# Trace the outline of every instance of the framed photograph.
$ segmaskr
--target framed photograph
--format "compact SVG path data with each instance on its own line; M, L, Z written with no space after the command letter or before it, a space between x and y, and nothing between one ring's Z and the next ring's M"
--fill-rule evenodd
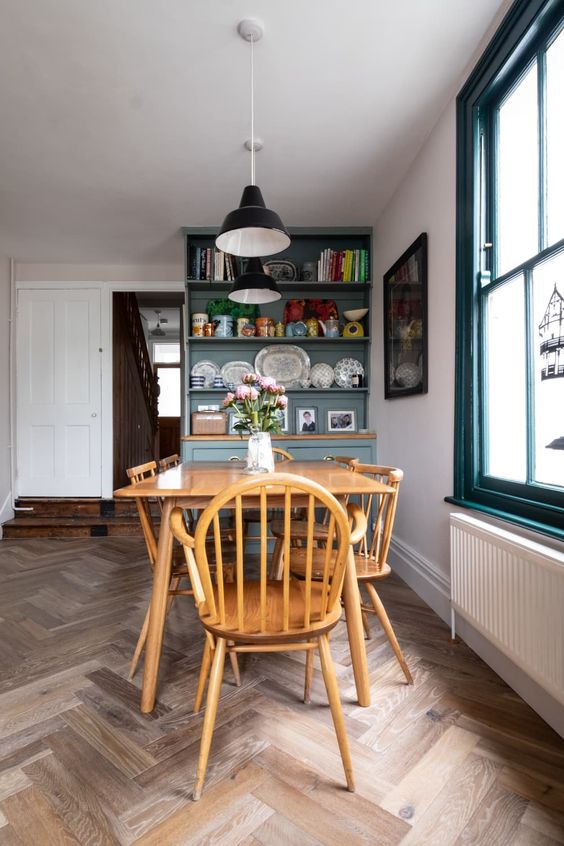
M228 434L233 435L239 435L238 431L233 428L238 419L234 413L228 413Z
M357 431L356 410L338 410L327 410L327 433L353 432Z
M282 433L289 433L289 419L288 406L284 407L286 408L278 410L278 416L281 428Z
M317 415L317 408L313 407L301 407L296 409L295 413L296 417L296 434L312 434L318 432Z
M210 411L215 412L219 412L220 408L218 404L211 404L213 405L207 404L198 404L197 410L200 412Z
M427 392L427 233L422 233L383 276L384 302L384 335L385 399Z

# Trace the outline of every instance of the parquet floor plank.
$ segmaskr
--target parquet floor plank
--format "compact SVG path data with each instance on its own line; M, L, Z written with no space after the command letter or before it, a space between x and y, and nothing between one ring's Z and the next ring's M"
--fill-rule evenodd
M204 793L198 804L190 799L203 717L192 712L203 639L192 599L177 598L167 620L157 707L151 715L141 715L139 705L142 664L134 680L128 681L129 663L149 597L150 577L143 541L135 537L37 539L0 541L0 819L0 846L47 846L78 843L82 846L339 846L425 846L552 846L564 843L564 742L462 642L451 642L448 629L398 578L390 577L380 590L416 682L409 687L376 621L371 621L372 640L366 641L373 702L369 709L357 706L345 624L339 623L331 639L357 785L355 795L345 791L342 767L317 657L315 661L311 705L303 705L304 655L241 655L242 686L235 687L229 666L225 673Z

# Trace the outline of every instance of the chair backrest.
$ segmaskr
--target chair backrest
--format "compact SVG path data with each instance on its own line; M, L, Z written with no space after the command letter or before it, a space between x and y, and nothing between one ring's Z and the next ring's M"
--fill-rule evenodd
M180 462L180 457L178 454L174 454L158 460L158 464L159 472L163 472L172 467L176 467Z
M278 472L265 476L242 479L215 496L200 516L194 538L186 534L182 524L182 513L179 508L172 510L171 525L174 536L183 543L189 567L197 566L198 579L191 579L197 602L205 603L206 619L234 634L254 634L267 635L306 629L313 623L322 622L339 601L350 540L350 530L347 515L336 499L320 485L303 477ZM243 499L260 511L259 602L251 608L245 605L245 592L250 580L244 568ZM227 619L224 586L224 570L219 513L225 507L231 508L234 514L235 559L236 581L229 589L236 591L236 621ZM267 520L269 508L284 508L285 541L282 582L268 582ZM292 510L297 504L306 510L307 532L307 560L304 581L291 578L293 549L290 545L290 523ZM315 508L326 508L330 512L323 578L321 582L312 580ZM214 573L218 588L214 592L208 555L211 534L215 552ZM274 614L273 596L282 596Z
M157 539L151 513L149 499L142 497L137 497L135 500L151 566L154 566L157 555ZM157 465L155 461L151 461L144 464L132 468L126 469L126 473L131 482L132 487L146 479L156 475Z
M287 451L282 448L278 447L272 447L272 451L274 456L275 463L279 463L290 460L293 460L293 456Z
M363 474L383 483L393 489L394 493L376 494L366 494L361 496L361 507L367 519L368 526L374 526L373 537L369 545L366 534L360 543L359 553L372 560L381 567L386 563L393 530L400 484L404 475L402 469L381 465L357 463L354 468L355 472Z

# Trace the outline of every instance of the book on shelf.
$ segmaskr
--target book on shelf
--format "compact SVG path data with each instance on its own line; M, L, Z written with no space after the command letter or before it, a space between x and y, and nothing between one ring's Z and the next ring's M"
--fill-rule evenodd
M322 251L318 263L318 280L323 281L364 282L368 281L368 249L349 249L336 251L328 248Z
M238 266L233 256L213 247L202 247L190 246L188 260L189 279L203 281L232 281L238 276Z

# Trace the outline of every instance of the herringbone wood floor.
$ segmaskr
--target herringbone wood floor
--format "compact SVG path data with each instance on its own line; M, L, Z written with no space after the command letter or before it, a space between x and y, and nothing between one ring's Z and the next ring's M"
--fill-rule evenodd
M201 721L191 710L202 640L191 599L178 598L170 614L162 666L159 704L153 716L140 716L138 685L126 681L128 664L145 609L149 581L142 541L128 538L93 539L0 541L0 658L2 665L0 688L0 846L68 844L188 844L290 846L380 844L513 844L541 846L564 842L564 742L462 643L451 644L446 626L397 578L382 585L381 593L415 676L415 686L408 687L375 622L368 648L374 703L370 709L356 707L344 627L341 623L332 640L356 774L357 793L347 794L322 682L317 669L311 706L300 703L303 680L302 656L247 656L241 689L234 688L228 667L203 799L197 804L190 799Z

